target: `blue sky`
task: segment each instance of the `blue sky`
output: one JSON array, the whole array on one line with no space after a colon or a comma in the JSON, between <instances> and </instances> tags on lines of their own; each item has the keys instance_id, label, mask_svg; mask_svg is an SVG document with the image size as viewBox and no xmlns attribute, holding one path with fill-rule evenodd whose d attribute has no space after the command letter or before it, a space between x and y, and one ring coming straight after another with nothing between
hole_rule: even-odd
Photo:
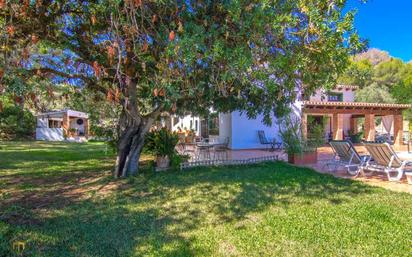
<instances>
[{"instance_id":1,"label":"blue sky","mask_svg":"<svg viewBox=\"0 0 412 257\"><path fill-rule=\"evenodd\" d=\"M359 0L348 0L347 7L351 9L356 8L358 12L355 19L355 26L360 36L369 40L369 48L378 48L389 52L390 55L401 59L407 62L412 60L412 0L369 0L367 3L363 3Z\"/></svg>"}]
</instances>

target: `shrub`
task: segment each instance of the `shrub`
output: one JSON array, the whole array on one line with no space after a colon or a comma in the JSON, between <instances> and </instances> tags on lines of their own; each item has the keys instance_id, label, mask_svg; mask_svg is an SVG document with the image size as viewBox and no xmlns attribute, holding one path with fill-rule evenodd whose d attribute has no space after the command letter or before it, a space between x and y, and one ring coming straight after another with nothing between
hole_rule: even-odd
<instances>
[{"instance_id":1,"label":"shrub","mask_svg":"<svg viewBox=\"0 0 412 257\"><path fill-rule=\"evenodd\" d=\"M152 131L147 134L145 143L146 149L152 153L157 156L166 156L171 157L176 154L176 152L175 148L178 142L178 137L177 133L172 132L165 128L160 128L162 129Z\"/></svg>"},{"instance_id":2,"label":"shrub","mask_svg":"<svg viewBox=\"0 0 412 257\"><path fill-rule=\"evenodd\" d=\"M36 124L36 120L32 113L26 110L23 110L16 106L9 106L4 108L2 112L0 112L0 138L9 140L20 139L32 139L35 130Z\"/></svg>"}]
</instances>

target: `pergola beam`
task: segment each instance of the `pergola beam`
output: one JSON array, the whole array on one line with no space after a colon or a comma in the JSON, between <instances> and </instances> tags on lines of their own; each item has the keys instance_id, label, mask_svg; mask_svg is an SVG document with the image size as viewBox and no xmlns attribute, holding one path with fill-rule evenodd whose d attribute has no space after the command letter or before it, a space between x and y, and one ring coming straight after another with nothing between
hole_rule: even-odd
<instances>
[{"instance_id":1,"label":"pergola beam","mask_svg":"<svg viewBox=\"0 0 412 257\"><path fill-rule=\"evenodd\" d=\"M401 115L402 111L398 109L392 109L380 110L353 108L355 109L343 109L333 108L329 109L317 108L310 108L306 107L303 109L303 113L310 114L342 114L363 115L361 116L366 115L373 114L376 116L397 115Z\"/></svg>"}]
</instances>

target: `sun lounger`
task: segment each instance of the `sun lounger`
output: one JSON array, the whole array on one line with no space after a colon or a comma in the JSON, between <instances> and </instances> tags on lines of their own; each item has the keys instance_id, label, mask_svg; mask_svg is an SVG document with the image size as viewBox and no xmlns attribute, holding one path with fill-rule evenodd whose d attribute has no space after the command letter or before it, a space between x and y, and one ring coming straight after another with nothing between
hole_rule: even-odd
<instances>
[{"instance_id":1,"label":"sun lounger","mask_svg":"<svg viewBox=\"0 0 412 257\"><path fill-rule=\"evenodd\" d=\"M412 168L412 162L408 161L402 161L398 156L391 146L387 143L374 143L368 142L363 143L373 159L369 160L363 168L363 174L368 175L375 171L378 172L382 172L386 173L389 181L399 181L402 177L404 173L406 168ZM365 172L370 170L370 173Z\"/></svg>"},{"instance_id":2,"label":"sun lounger","mask_svg":"<svg viewBox=\"0 0 412 257\"><path fill-rule=\"evenodd\" d=\"M325 166L334 166L335 172L338 168L338 167L342 166L346 168L349 174L354 176L358 175L361 170L362 166L369 160L369 156L361 156L356 150L351 142L346 140L333 140L329 142L329 143L334 153L332 160L326 162Z\"/></svg>"}]
</instances>

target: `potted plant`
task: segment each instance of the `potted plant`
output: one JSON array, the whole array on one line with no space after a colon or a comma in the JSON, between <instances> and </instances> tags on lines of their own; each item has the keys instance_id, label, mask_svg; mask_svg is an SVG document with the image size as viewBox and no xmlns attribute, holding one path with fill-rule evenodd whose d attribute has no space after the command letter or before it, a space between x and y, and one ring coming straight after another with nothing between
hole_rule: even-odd
<instances>
[{"instance_id":1,"label":"potted plant","mask_svg":"<svg viewBox=\"0 0 412 257\"><path fill-rule=\"evenodd\" d=\"M349 134L348 134L352 143L360 143L363 136L363 134L364 133L360 132L354 134L350 131L349 130Z\"/></svg>"},{"instance_id":2,"label":"potted plant","mask_svg":"<svg viewBox=\"0 0 412 257\"><path fill-rule=\"evenodd\" d=\"M156 157L156 165L157 169L166 169L170 167L170 160L176 153L175 148L178 142L178 137L177 133L172 132L165 128L160 129L149 132L146 138L146 146L149 151L153 153Z\"/></svg>"},{"instance_id":3,"label":"potted plant","mask_svg":"<svg viewBox=\"0 0 412 257\"><path fill-rule=\"evenodd\" d=\"M70 138L71 137L75 136L77 131L76 128L69 128L68 130Z\"/></svg>"},{"instance_id":4,"label":"potted plant","mask_svg":"<svg viewBox=\"0 0 412 257\"><path fill-rule=\"evenodd\" d=\"M300 120L293 116L288 116L280 120L279 131L285 150L288 155L288 162L294 164L311 164L317 162L317 148L324 143L323 127L318 124L310 124L309 128L311 133L308 135L307 140L303 138Z\"/></svg>"}]
</instances>

